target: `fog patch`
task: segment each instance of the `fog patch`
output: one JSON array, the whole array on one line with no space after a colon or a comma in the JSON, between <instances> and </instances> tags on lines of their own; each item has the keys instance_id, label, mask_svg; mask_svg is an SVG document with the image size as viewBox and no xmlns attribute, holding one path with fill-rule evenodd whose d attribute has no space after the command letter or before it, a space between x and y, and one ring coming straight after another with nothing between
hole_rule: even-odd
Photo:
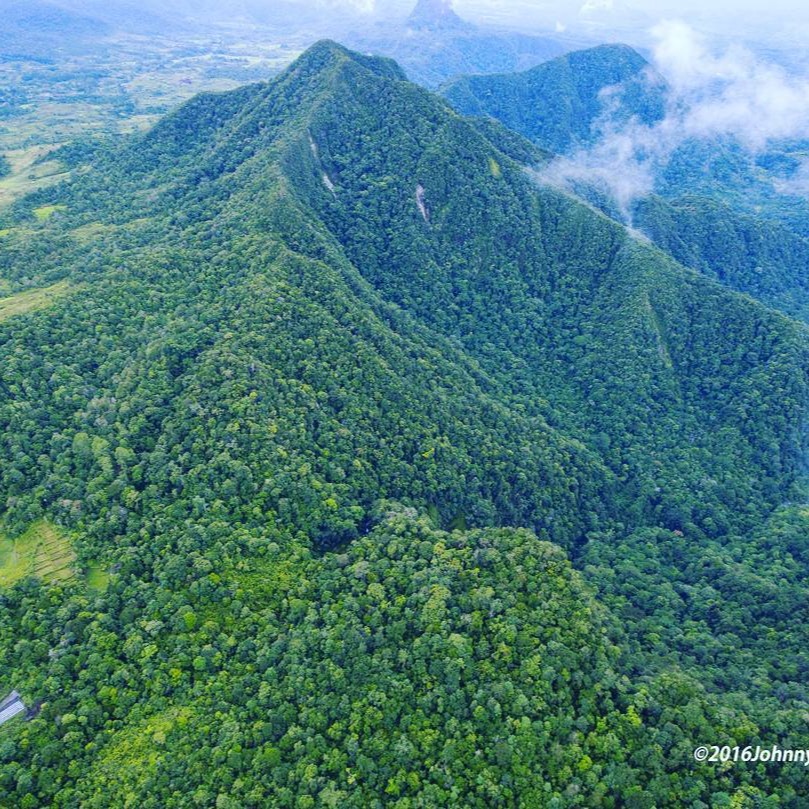
<instances>
[{"instance_id":1,"label":"fog patch","mask_svg":"<svg viewBox=\"0 0 809 809\"><path fill-rule=\"evenodd\" d=\"M682 21L664 21L651 30L656 42L653 54L653 68L644 78L648 92L665 92L665 113L663 119L651 124L637 120L619 121L615 102L620 96L617 88L607 88L602 95L605 110L593 127L596 143L556 158L535 174L539 182L571 190L586 185L611 196L624 221L630 225L633 204L653 191L655 182L678 149L691 141L735 141L753 156L762 154L775 142L809 137L809 81L805 75L790 74L781 66L769 63L737 44L722 51L713 50L707 40ZM776 189L809 195L809 159L792 178L778 180ZM665 90L659 87L659 75L666 79Z\"/></svg>"}]
</instances>

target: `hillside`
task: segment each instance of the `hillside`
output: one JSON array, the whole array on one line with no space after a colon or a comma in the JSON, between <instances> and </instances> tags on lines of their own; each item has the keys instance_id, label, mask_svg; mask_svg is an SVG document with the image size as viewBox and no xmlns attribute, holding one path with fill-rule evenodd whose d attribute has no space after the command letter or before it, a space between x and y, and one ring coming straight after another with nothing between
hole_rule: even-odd
<instances>
[{"instance_id":1,"label":"hillside","mask_svg":"<svg viewBox=\"0 0 809 809\"><path fill-rule=\"evenodd\" d=\"M0 691L18 690L41 713L0 731L0 804L110 805L202 806L680 806L685 804L800 807L807 794L801 772L692 764L699 743L807 745L805 590L805 510L782 504L802 498L808 344L803 326L684 267L570 197L534 185L518 158L529 149L500 129L463 119L437 97L407 82L399 66L322 41L273 81L222 94L201 95L124 144L63 152L75 179L18 202L0 221L0 273L9 301L64 281L64 294L0 320L0 499L4 534L20 535L41 518L66 529L80 571L102 562L111 575L106 590L27 579L0 593Z\"/></svg>"},{"instance_id":2,"label":"hillside","mask_svg":"<svg viewBox=\"0 0 809 809\"><path fill-rule=\"evenodd\" d=\"M732 288L746 293L805 322L809 322L809 242L780 223L747 215L728 205L710 198L685 196L666 202L658 196L639 201L634 212L634 223L659 246L683 264L699 270Z\"/></svg>"},{"instance_id":3,"label":"hillside","mask_svg":"<svg viewBox=\"0 0 809 809\"><path fill-rule=\"evenodd\" d=\"M612 45L571 53L523 73L462 77L445 84L440 93L461 113L495 120L548 152L569 156L573 169L570 189L618 221L626 220L681 263L804 321L807 317L806 279L807 259L806 201L795 195L776 191L781 184L787 189L798 164L795 155L801 154L801 144L776 144L760 155L751 154L732 138L685 139L654 170L652 182L653 195L632 202L629 213L611 199L597 171L610 172L610 166L588 161L587 150L597 147L630 121L652 127L664 119L669 88L640 55L626 46ZM633 170L630 162L615 168L616 176ZM591 184L587 179L587 169L594 172ZM628 134L624 149L634 138Z\"/></svg>"},{"instance_id":4,"label":"hillside","mask_svg":"<svg viewBox=\"0 0 809 809\"><path fill-rule=\"evenodd\" d=\"M652 123L664 117L666 92L661 79L653 74L651 66L637 52L625 45L602 45L591 49L574 51L520 73L464 76L449 82L441 89L441 94L460 112L467 115L492 117L551 152L562 153L593 143L599 137L598 124L609 113L614 124L636 117L643 123ZM604 91L614 87L618 90L605 96Z\"/></svg>"},{"instance_id":5,"label":"hillside","mask_svg":"<svg viewBox=\"0 0 809 809\"><path fill-rule=\"evenodd\" d=\"M23 3L16 0L5 0L2 5L4 20L4 29L0 41L0 45L4 50L13 49L16 42L21 39L25 46L43 41L51 41L58 36L65 42L102 37L110 31L103 22L89 15L71 11L59 4L38 0Z\"/></svg>"}]
</instances>

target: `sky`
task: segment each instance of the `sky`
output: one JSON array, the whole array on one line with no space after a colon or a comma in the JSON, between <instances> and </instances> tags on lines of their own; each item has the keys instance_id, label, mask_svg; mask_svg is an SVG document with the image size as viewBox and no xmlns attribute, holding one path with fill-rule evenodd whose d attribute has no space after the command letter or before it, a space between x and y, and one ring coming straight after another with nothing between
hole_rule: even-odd
<instances>
[{"instance_id":1,"label":"sky","mask_svg":"<svg viewBox=\"0 0 809 809\"><path fill-rule=\"evenodd\" d=\"M685 19L695 27L718 34L723 33L731 36L762 37L798 41L809 33L809 5L798 0L667 0L454 0L454 8L462 16L472 21L505 24L528 28L563 28L567 30L593 29L621 33L634 30L642 40L650 26L664 19ZM332 7L351 7L367 12L406 15L416 0L294 0L304 6L319 4Z\"/></svg>"}]
</instances>

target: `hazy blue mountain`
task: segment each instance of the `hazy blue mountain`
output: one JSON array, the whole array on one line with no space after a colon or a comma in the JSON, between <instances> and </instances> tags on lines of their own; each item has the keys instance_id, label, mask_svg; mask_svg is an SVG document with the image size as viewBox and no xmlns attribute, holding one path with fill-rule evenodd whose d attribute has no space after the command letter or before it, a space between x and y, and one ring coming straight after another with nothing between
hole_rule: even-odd
<instances>
[{"instance_id":1,"label":"hazy blue mountain","mask_svg":"<svg viewBox=\"0 0 809 809\"><path fill-rule=\"evenodd\" d=\"M376 53L393 58L400 63L411 80L434 89L453 76L469 73L493 73L526 69L575 47L566 37L550 33L545 36L528 35L516 32L476 26L464 20L455 13L447 0L419 0L408 19L400 23L388 21L348 37L351 45L359 50Z\"/></svg>"},{"instance_id":2,"label":"hazy blue mountain","mask_svg":"<svg viewBox=\"0 0 809 809\"><path fill-rule=\"evenodd\" d=\"M70 51L93 44L108 34L110 29L102 20L70 9L57 4L35 0L22 2L18 0L9 1L0 3L2 22L0 29L0 56L32 55L52 56L57 48Z\"/></svg>"},{"instance_id":3,"label":"hazy blue mountain","mask_svg":"<svg viewBox=\"0 0 809 809\"><path fill-rule=\"evenodd\" d=\"M474 27L462 20L453 10L451 0L419 0L409 17L407 23L410 28L417 29L447 30L470 29Z\"/></svg>"}]
</instances>

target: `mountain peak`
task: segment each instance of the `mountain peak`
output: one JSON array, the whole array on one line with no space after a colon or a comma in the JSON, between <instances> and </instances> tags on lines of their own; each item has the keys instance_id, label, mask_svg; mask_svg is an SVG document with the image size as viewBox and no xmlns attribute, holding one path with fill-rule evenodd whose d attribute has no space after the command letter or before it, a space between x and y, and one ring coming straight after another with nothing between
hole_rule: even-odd
<instances>
[{"instance_id":1,"label":"mountain peak","mask_svg":"<svg viewBox=\"0 0 809 809\"><path fill-rule=\"evenodd\" d=\"M452 7L452 0L418 0L417 4L410 16L408 22L411 27L425 29L465 28L468 24L455 13Z\"/></svg>"},{"instance_id":2,"label":"mountain peak","mask_svg":"<svg viewBox=\"0 0 809 809\"><path fill-rule=\"evenodd\" d=\"M649 66L649 62L636 50L628 44L618 42L616 43L605 43L593 47L572 52L561 57L562 59L566 58L573 63L586 63L596 61L610 60L614 63L622 63L629 67L639 70Z\"/></svg>"},{"instance_id":3,"label":"mountain peak","mask_svg":"<svg viewBox=\"0 0 809 809\"><path fill-rule=\"evenodd\" d=\"M343 62L351 61L371 72L389 78L403 80L407 77L402 70L393 60L383 57L366 55L348 49L333 40L324 39L317 42L307 49L288 69L291 72L319 73Z\"/></svg>"}]
</instances>

